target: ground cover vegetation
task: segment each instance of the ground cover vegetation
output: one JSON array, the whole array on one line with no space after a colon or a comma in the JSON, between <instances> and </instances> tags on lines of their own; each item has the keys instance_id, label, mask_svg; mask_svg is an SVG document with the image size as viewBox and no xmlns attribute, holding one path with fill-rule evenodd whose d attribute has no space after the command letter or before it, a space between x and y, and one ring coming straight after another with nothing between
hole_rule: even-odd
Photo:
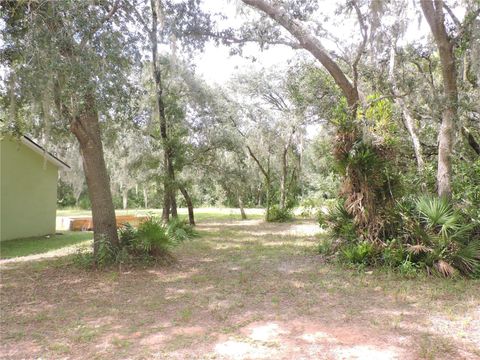
<instances>
[{"instance_id":1,"label":"ground cover vegetation","mask_svg":"<svg viewBox=\"0 0 480 360\"><path fill-rule=\"evenodd\" d=\"M329 359L333 358L474 359L479 357L480 319L478 315L479 281L465 278L447 279L419 274L413 278L393 271L375 269L371 272L357 269L350 270L337 263L326 263L316 250L320 239L327 239L314 220L300 220L284 223L266 223L261 220L238 220L217 219L199 221L196 229L201 237L183 242L170 250L177 261L167 266L155 261L148 266L110 267L108 271L92 271L75 264L75 254L54 259L46 259L2 265L2 295L0 299L0 349L5 359L20 359L38 357L48 358L155 359Z\"/></svg>"},{"instance_id":2,"label":"ground cover vegetation","mask_svg":"<svg viewBox=\"0 0 480 360\"><path fill-rule=\"evenodd\" d=\"M141 0L93 1L4 1L1 5L2 48L1 131L16 136L27 133L73 166L71 171L60 175L59 206L91 209L94 222L93 261L102 262L106 252L134 255L140 252L151 255L165 248L162 241L170 226L178 223L178 207L186 207L190 226L196 223L194 208L204 205L238 207L241 218L248 218L247 207L264 207L266 221L290 221L297 207L304 216L316 216L332 236L319 246L328 256L364 266L386 266L444 276L478 276L480 272L480 116L480 26L478 1L424 0L415 5L405 0L383 1L349 0L322 7L318 1L286 1L242 0L238 5L238 20L235 26L200 1ZM248 56L248 46L255 44L265 51L277 47L293 49L290 61L282 67L243 68L222 84L209 84L196 71L196 59L211 44L228 47L233 56ZM123 239L128 232L116 232L115 208L160 208L162 223L149 219L150 229L130 229L133 243ZM419 20L425 37L411 37ZM344 25L348 36L335 30Z\"/></svg>"}]
</instances>

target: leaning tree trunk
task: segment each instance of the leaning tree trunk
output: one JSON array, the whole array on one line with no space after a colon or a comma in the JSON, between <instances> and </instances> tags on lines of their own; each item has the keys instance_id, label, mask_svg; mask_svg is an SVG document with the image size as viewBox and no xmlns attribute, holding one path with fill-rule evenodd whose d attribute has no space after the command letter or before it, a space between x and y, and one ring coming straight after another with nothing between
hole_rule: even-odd
<instances>
[{"instance_id":1,"label":"leaning tree trunk","mask_svg":"<svg viewBox=\"0 0 480 360\"><path fill-rule=\"evenodd\" d=\"M179 189L182 194L183 195L187 205L189 220L189 224L193 226L195 226L194 214L194 210L193 203L186 189L183 185L179 185Z\"/></svg>"},{"instance_id":2,"label":"leaning tree trunk","mask_svg":"<svg viewBox=\"0 0 480 360\"><path fill-rule=\"evenodd\" d=\"M425 163L423 158L423 154L420 141L418 136L417 131L415 124L415 120L411 114L405 103L403 99L398 98L394 101L398 102L402 112L405 128L406 128L410 136L414 153L417 163L418 172L422 172L425 166Z\"/></svg>"},{"instance_id":3,"label":"leaning tree trunk","mask_svg":"<svg viewBox=\"0 0 480 360\"><path fill-rule=\"evenodd\" d=\"M476 154L480 156L480 143L476 141L475 137L474 137L468 129L469 128L463 127L462 128L462 133L466 139L468 143L472 149Z\"/></svg>"},{"instance_id":4,"label":"leaning tree trunk","mask_svg":"<svg viewBox=\"0 0 480 360\"><path fill-rule=\"evenodd\" d=\"M456 122L457 118L457 105L458 99L457 78L454 51L454 41L449 37L445 25L445 19L442 0L422 0L420 3L424 14L430 27L439 52L442 71L442 76L445 99L445 104L443 105L442 120L438 137L438 155L437 178L438 196L451 197L452 169L451 158L452 156Z\"/></svg>"},{"instance_id":5,"label":"leaning tree trunk","mask_svg":"<svg viewBox=\"0 0 480 360\"><path fill-rule=\"evenodd\" d=\"M95 101L92 94L86 97L85 109L75 117L71 123L70 128L71 132L75 135L80 145L80 149L83 161L83 166L87 184L89 197L91 202L93 226L94 228L94 255L97 255L99 243L102 240L108 241L111 245L115 246L119 245L114 207L110 187L110 179L105 165L103 149L101 138L101 130L99 125L98 116L95 106Z\"/></svg>"}]
</instances>

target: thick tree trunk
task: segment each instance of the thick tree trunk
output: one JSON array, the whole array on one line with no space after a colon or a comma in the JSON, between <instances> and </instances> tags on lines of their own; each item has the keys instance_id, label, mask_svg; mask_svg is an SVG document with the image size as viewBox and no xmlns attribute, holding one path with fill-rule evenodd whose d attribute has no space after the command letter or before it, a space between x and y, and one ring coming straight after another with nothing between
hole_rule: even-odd
<instances>
[{"instance_id":1,"label":"thick tree trunk","mask_svg":"<svg viewBox=\"0 0 480 360\"><path fill-rule=\"evenodd\" d=\"M119 243L117 231L115 214L110 187L110 181L104 159L103 147L101 139L101 130L99 125L98 116L93 95L86 96L85 109L73 119L69 128L79 141L88 190L89 197L91 202L94 231L94 255L97 255L99 243L102 240L108 241L114 246L118 246Z\"/></svg>"},{"instance_id":2,"label":"thick tree trunk","mask_svg":"<svg viewBox=\"0 0 480 360\"><path fill-rule=\"evenodd\" d=\"M451 197L452 169L451 158L453 150L456 120L457 120L457 105L458 99L457 76L454 53L454 43L448 34L445 25L445 19L442 0L422 0L421 3L422 10L433 34L439 52L442 71L443 85L445 98L445 102L442 113L442 120L438 137L438 157L437 178L438 196Z\"/></svg>"},{"instance_id":3,"label":"thick tree trunk","mask_svg":"<svg viewBox=\"0 0 480 360\"><path fill-rule=\"evenodd\" d=\"M163 197L163 202L162 215L162 219L164 222L168 222L170 218L170 199L164 188Z\"/></svg>"},{"instance_id":4,"label":"thick tree trunk","mask_svg":"<svg viewBox=\"0 0 480 360\"><path fill-rule=\"evenodd\" d=\"M247 216L245 212L244 207L243 201L241 195L238 195L238 202L240 210L242 220L246 220L247 218Z\"/></svg>"},{"instance_id":5,"label":"thick tree trunk","mask_svg":"<svg viewBox=\"0 0 480 360\"><path fill-rule=\"evenodd\" d=\"M442 118L442 122L440 128L438 139L439 144L438 153L437 181L438 195L449 198L451 195L452 171L451 156L452 156L454 137L454 131L456 120L456 112L451 109L443 111Z\"/></svg>"},{"instance_id":6,"label":"thick tree trunk","mask_svg":"<svg viewBox=\"0 0 480 360\"><path fill-rule=\"evenodd\" d=\"M183 196L186 202L188 211L189 220L189 224L193 226L195 226L194 213L194 209L192 201L186 189L183 185L179 185L179 189Z\"/></svg>"}]
</instances>

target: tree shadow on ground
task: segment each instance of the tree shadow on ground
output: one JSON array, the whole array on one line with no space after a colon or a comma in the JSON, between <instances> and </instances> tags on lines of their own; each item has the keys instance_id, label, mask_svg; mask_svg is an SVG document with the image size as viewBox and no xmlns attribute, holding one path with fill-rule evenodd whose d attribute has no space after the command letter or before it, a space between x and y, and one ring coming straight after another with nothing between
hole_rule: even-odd
<instances>
[{"instance_id":1,"label":"tree shadow on ground","mask_svg":"<svg viewBox=\"0 0 480 360\"><path fill-rule=\"evenodd\" d=\"M182 244L175 252L178 261L174 266L142 269L90 272L60 263L55 267L51 261L2 269L1 327L2 337L2 352L6 358L58 357L79 358L151 358L282 359L305 358L323 359L346 358L382 359L395 358L478 358L480 319L478 304L479 292L478 282L459 281L451 282L433 278L409 280L387 273L369 274L325 264L315 252L316 237L309 233L293 235L289 233L299 225L315 225L307 222L282 224L246 223L240 221L232 225L229 221L225 226L208 224L199 226L202 237Z\"/></svg>"}]
</instances>

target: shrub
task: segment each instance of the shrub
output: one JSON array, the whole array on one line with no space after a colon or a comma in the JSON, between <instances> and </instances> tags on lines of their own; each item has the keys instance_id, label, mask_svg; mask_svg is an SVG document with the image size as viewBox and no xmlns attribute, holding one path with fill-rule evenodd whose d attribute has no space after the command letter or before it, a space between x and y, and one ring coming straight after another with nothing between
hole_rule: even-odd
<instances>
[{"instance_id":1,"label":"shrub","mask_svg":"<svg viewBox=\"0 0 480 360\"><path fill-rule=\"evenodd\" d=\"M318 219L320 226L325 225L329 228L330 236L335 238L339 238L350 242L357 239L356 228L354 223L353 218L345 209L343 201L339 201L334 204L332 208L328 210L327 215L319 211Z\"/></svg>"},{"instance_id":2,"label":"shrub","mask_svg":"<svg viewBox=\"0 0 480 360\"><path fill-rule=\"evenodd\" d=\"M293 215L291 209L286 208L282 208L277 205L275 205L271 207L269 211L269 215L267 221L272 222L285 222L289 221L293 219Z\"/></svg>"},{"instance_id":3,"label":"shrub","mask_svg":"<svg viewBox=\"0 0 480 360\"><path fill-rule=\"evenodd\" d=\"M343 241L337 249L338 255L346 262L355 264L372 265L379 263L399 270L403 275L412 276L422 269L429 273L436 273L442 276L451 277L459 273L470 277L480 277L480 230L468 212L463 212L453 206L452 201L434 196L423 196L418 198L406 197L400 200L392 211L383 227L384 231L382 241L362 241L358 238L354 222L350 214L346 211L342 202L338 202L328 213L319 215L319 224L327 224L331 237ZM319 251L327 251L327 245L322 243L319 247Z\"/></svg>"},{"instance_id":4,"label":"shrub","mask_svg":"<svg viewBox=\"0 0 480 360\"><path fill-rule=\"evenodd\" d=\"M408 254L410 261L421 267L427 268L428 271L432 270L444 276L449 277L459 272L465 275L474 276L480 274L480 240L474 231L474 227L468 223L463 214L453 207L452 203L446 199L433 196L423 196L412 202L414 206L405 206L405 202L399 208L399 213L402 219L397 233L403 240L403 244Z\"/></svg>"},{"instance_id":5,"label":"shrub","mask_svg":"<svg viewBox=\"0 0 480 360\"><path fill-rule=\"evenodd\" d=\"M172 247L179 243L196 235L195 231L183 221L175 219L164 225L159 218L151 217L139 225L137 230L129 224L126 224L119 229L119 235L120 245L117 247L112 247L110 243L106 241L99 241L95 258L92 252L79 251L75 257L74 262L83 267L96 266L102 268L112 265L121 265L123 264L132 265L136 263L148 263L163 260L171 261L172 257L169 251Z\"/></svg>"},{"instance_id":6,"label":"shrub","mask_svg":"<svg viewBox=\"0 0 480 360\"><path fill-rule=\"evenodd\" d=\"M119 230L119 239L122 247L131 246L132 246L132 243L135 238L137 234L137 230L129 223L125 223Z\"/></svg>"},{"instance_id":7,"label":"shrub","mask_svg":"<svg viewBox=\"0 0 480 360\"><path fill-rule=\"evenodd\" d=\"M136 235L132 242L133 245L136 251L139 251L153 256L157 256L166 253L172 242L172 237L167 233L167 229L159 219L151 217L139 225Z\"/></svg>"},{"instance_id":8,"label":"shrub","mask_svg":"<svg viewBox=\"0 0 480 360\"><path fill-rule=\"evenodd\" d=\"M198 234L191 225L188 224L186 220L182 220L178 218L174 218L170 220L167 226L167 234L175 243L179 243L193 237L198 236Z\"/></svg>"}]
</instances>

